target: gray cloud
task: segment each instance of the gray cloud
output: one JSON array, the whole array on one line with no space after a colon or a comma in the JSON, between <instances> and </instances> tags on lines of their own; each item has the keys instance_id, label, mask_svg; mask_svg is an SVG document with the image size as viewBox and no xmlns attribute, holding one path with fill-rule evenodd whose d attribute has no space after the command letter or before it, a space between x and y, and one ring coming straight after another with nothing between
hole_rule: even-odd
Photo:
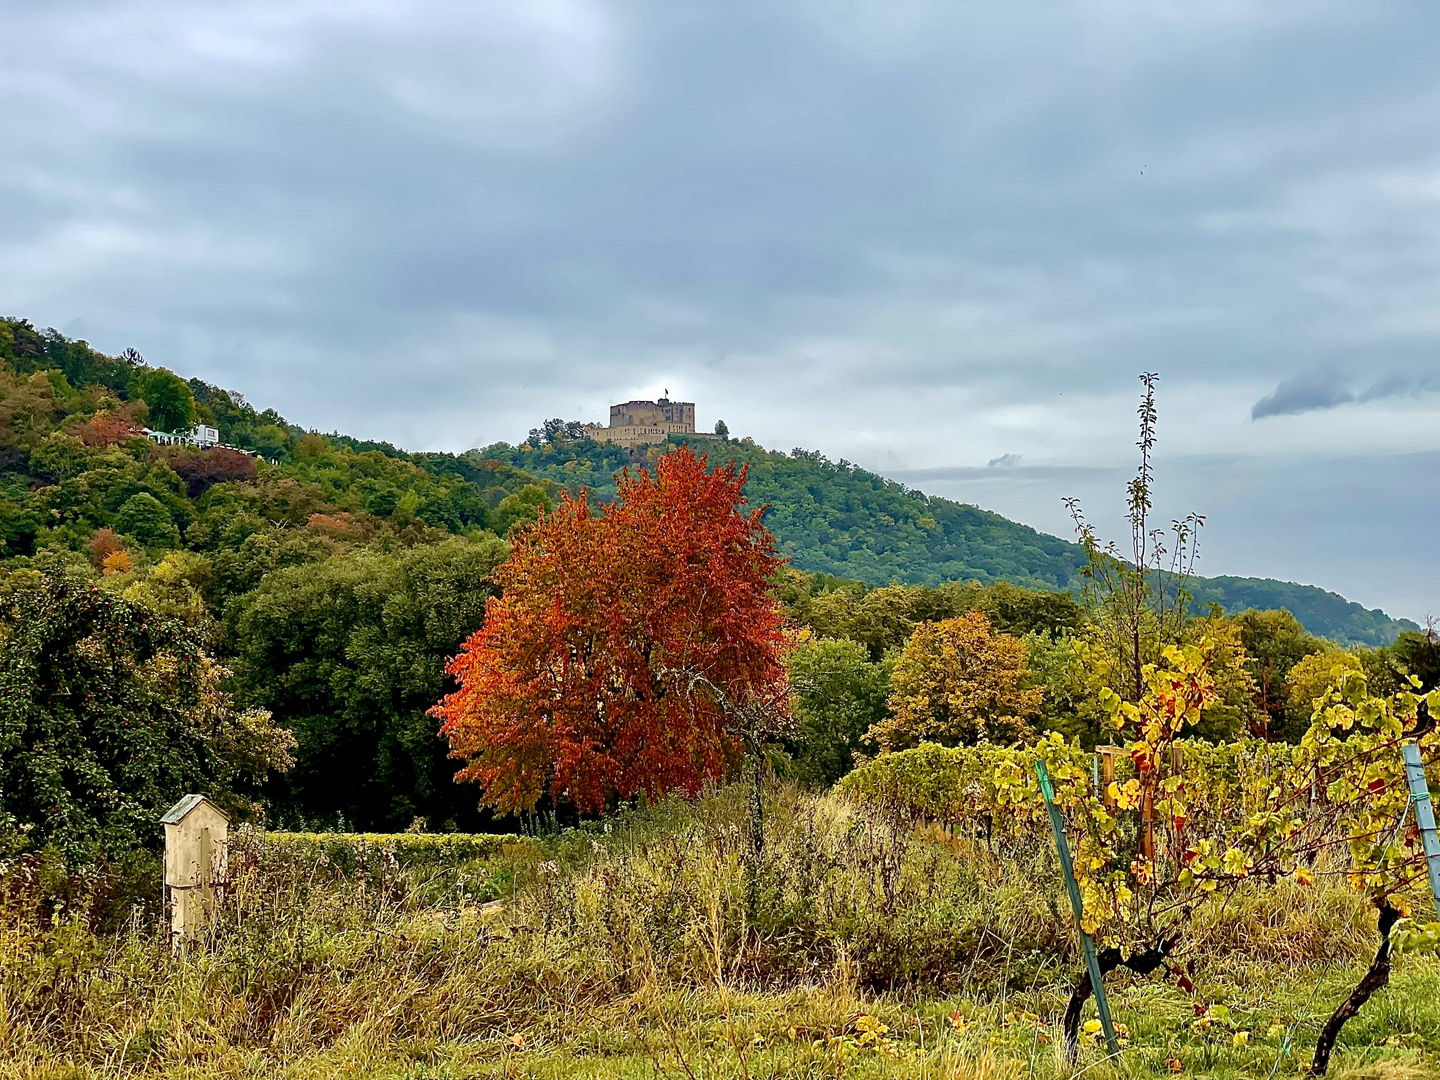
<instances>
[{"instance_id":1,"label":"gray cloud","mask_svg":"<svg viewBox=\"0 0 1440 1080\"><path fill-rule=\"evenodd\" d=\"M1362 403L1415 396L1440 387L1440 379L1432 375L1420 374L1393 373L1376 380L1367 388L1357 393L1348 389L1353 380L1332 369L1318 369L1299 374L1281 381L1275 391L1255 403L1251 411L1252 420L1273 416L1292 415L1333 408L1350 403Z\"/></svg>"},{"instance_id":2,"label":"gray cloud","mask_svg":"<svg viewBox=\"0 0 1440 1080\"><path fill-rule=\"evenodd\" d=\"M1393 398L1414 397L1424 393L1440 389L1440 379L1433 375L1414 376L1399 374L1392 374L1376 381L1368 388L1356 396L1356 402L1366 402Z\"/></svg>"},{"instance_id":3,"label":"gray cloud","mask_svg":"<svg viewBox=\"0 0 1440 1080\"><path fill-rule=\"evenodd\" d=\"M1422 0L1304 0L1268 5L1087 3L960 5L921 0L729 0L701 5L645 0L419 0L411 5L260 0L0 0L10 50L0 80L0 309L227 385L306 424L435 449L520 437L542 416L602 417L608 401L670 387L742 434L922 473L957 459L998 462L974 478L997 496L1052 461L1105 469L1129 448L1134 372L1161 369L1163 394L1188 393L1210 411L1162 413L1165 436L1245 412L1261 386L1278 386L1256 416L1292 412L1324 390L1294 372L1366 370L1328 390L1364 402L1420 392L1440 356L1439 289L1440 12ZM1254 425L1259 440L1284 425Z\"/></svg>"},{"instance_id":4,"label":"gray cloud","mask_svg":"<svg viewBox=\"0 0 1440 1080\"><path fill-rule=\"evenodd\" d=\"M1252 419L1283 415L1293 415L1315 410L1331 408L1355 400L1355 396L1345 385L1347 380L1333 371L1321 370L1302 373L1282 381L1274 392L1256 402L1251 411Z\"/></svg>"}]
</instances>

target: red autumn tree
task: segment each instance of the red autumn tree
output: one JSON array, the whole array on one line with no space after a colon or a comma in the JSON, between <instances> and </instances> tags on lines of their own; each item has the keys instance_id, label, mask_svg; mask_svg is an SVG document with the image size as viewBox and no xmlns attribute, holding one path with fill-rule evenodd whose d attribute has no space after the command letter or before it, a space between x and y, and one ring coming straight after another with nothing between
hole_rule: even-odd
<instances>
[{"instance_id":1,"label":"red autumn tree","mask_svg":"<svg viewBox=\"0 0 1440 1080\"><path fill-rule=\"evenodd\" d=\"M494 575L504 594L489 601L484 628L472 636L448 668L461 685L433 709L454 756L466 762L456 779L479 781L485 803L504 811L531 809L545 792L593 813L642 791L651 798L676 789L691 795L738 764L745 727L761 707L783 712L782 617L768 583L780 561L759 509L743 514L745 469L707 467L684 447L658 460L654 473L622 474L615 501L592 513L582 493L513 535L511 557Z\"/></svg>"},{"instance_id":2,"label":"red autumn tree","mask_svg":"<svg viewBox=\"0 0 1440 1080\"><path fill-rule=\"evenodd\" d=\"M108 447L125 438L142 434L142 429L129 415L117 410L103 410L96 413L76 429L75 433L89 447Z\"/></svg>"}]
</instances>

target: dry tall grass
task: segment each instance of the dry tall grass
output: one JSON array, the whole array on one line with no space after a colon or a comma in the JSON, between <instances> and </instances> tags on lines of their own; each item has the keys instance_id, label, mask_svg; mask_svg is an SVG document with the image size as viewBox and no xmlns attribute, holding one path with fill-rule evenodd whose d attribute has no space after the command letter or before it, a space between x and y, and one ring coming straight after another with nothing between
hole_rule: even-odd
<instances>
[{"instance_id":1,"label":"dry tall grass","mask_svg":"<svg viewBox=\"0 0 1440 1080\"><path fill-rule=\"evenodd\" d=\"M838 798L781 790L769 804L770 840L755 917L746 910L744 808L732 791L620 818L609 833L577 833L510 847L490 862L419 872L392 865L347 873L246 833L231 856L236 875L213 935L176 958L153 919L136 915L118 933L95 932L100 913L81 891L64 907L24 865L6 868L0 930L0 1077L73 1076L584 1075L897 1075L993 1078L1069 1075L1052 1051L1051 1025L1078 966L1059 869L1046 843L1005 854L911 826ZM1304 988L1325 972L1338 988L1375 945L1366 904L1333 888L1254 890L1195 919L1189 956L1242 999L1257 986ZM1170 1021L1189 1025L1188 1006L1177 990L1118 982L1118 999L1158 1018L1149 1057L1164 1053ZM1334 1006L1328 989L1296 1020L1297 1031ZM1082 1063L1098 1076L1116 1071L1091 1047ZM1184 1032L1202 1049L1232 1032ZM475 900L505 892L501 905Z\"/></svg>"}]
</instances>

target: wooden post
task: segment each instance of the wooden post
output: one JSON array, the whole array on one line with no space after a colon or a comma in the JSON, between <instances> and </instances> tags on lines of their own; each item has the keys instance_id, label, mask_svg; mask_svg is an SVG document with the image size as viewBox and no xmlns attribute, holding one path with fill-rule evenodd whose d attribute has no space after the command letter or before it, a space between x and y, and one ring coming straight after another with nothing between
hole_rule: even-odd
<instances>
[{"instance_id":1,"label":"wooden post","mask_svg":"<svg viewBox=\"0 0 1440 1080\"><path fill-rule=\"evenodd\" d=\"M1110 745L1096 747L1096 752L1100 759L1102 799L1107 811L1114 812L1116 805L1115 801L1109 793L1109 788L1116 778L1116 771L1115 760L1116 756L1123 753L1123 749Z\"/></svg>"},{"instance_id":2,"label":"wooden post","mask_svg":"<svg viewBox=\"0 0 1440 1080\"><path fill-rule=\"evenodd\" d=\"M1078 887L1059 809L1055 806L1053 787L1043 760L1036 760L1036 770L1055 840L1087 967L1109 1053L1117 1056L1119 1051L1102 976L1092 938L1083 930L1083 904Z\"/></svg>"},{"instance_id":3,"label":"wooden post","mask_svg":"<svg viewBox=\"0 0 1440 1080\"><path fill-rule=\"evenodd\" d=\"M1170 748L1171 776L1178 776L1184 773L1185 756L1183 748L1177 743L1172 743ZM1183 832L1183 824L1176 827L1177 838Z\"/></svg>"},{"instance_id":4,"label":"wooden post","mask_svg":"<svg viewBox=\"0 0 1440 1080\"><path fill-rule=\"evenodd\" d=\"M1142 821L1141 844L1141 853L1145 859L1153 862L1155 855L1154 830L1154 799L1152 785L1147 784L1142 791L1142 804L1141 811Z\"/></svg>"}]
</instances>

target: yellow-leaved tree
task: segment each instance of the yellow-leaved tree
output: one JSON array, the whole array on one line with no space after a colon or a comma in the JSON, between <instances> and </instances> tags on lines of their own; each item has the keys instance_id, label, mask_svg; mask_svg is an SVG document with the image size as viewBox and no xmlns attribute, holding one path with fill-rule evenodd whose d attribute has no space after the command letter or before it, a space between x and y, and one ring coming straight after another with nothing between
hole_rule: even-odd
<instances>
[{"instance_id":1,"label":"yellow-leaved tree","mask_svg":"<svg viewBox=\"0 0 1440 1080\"><path fill-rule=\"evenodd\" d=\"M960 617L918 625L906 644L891 676L890 716L871 727L867 737L887 752L908 748L927 742L950 746L988 742L1009 743L1030 734L1027 718L1038 710L1044 688L1022 686L1028 671L1024 642L1010 635L993 633L986 615L974 610Z\"/></svg>"}]
</instances>

